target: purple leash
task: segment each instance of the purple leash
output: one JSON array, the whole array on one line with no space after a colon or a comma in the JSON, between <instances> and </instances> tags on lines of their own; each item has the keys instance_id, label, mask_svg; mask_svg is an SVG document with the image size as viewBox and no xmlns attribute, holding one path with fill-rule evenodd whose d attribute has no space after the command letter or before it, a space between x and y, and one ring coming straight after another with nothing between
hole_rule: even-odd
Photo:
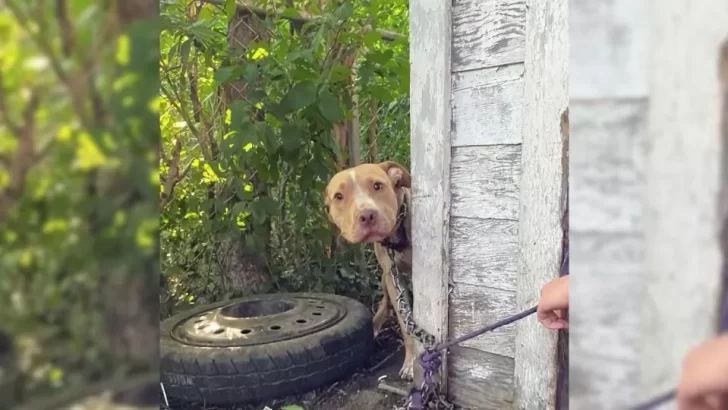
<instances>
[{"instance_id":1,"label":"purple leash","mask_svg":"<svg viewBox=\"0 0 728 410\"><path fill-rule=\"evenodd\" d=\"M719 331L724 332L728 331L728 264L724 264L723 269L723 294L721 298L723 300L722 309L720 314ZM630 410L648 410L657 407L657 406L670 401L676 397L677 392L674 388L673 390L665 393L639 405L631 408Z\"/></svg>"},{"instance_id":2,"label":"purple leash","mask_svg":"<svg viewBox=\"0 0 728 410\"><path fill-rule=\"evenodd\" d=\"M535 306L527 310L492 324L449 341L438 344L433 349L425 351L419 355L418 361L424 372L422 387L421 389L412 389L410 392L409 409L416 410L422 410L425 402L435 393L436 385L433 375L437 372L441 364L441 352L464 341L468 340L512 323L528 316L536 312L537 307Z\"/></svg>"}]
</instances>

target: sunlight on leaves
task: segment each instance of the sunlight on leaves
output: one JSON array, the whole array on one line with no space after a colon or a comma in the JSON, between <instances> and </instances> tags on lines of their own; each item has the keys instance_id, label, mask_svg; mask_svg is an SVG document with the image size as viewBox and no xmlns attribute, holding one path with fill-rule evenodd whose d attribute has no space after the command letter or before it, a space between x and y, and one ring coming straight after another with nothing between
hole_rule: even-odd
<instances>
[{"instance_id":1,"label":"sunlight on leaves","mask_svg":"<svg viewBox=\"0 0 728 410\"><path fill-rule=\"evenodd\" d=\"M76 160L75 165L80 169L85 171L104 166L109 164L109 160L100 149L87 132L83 132L78 135L77 140Z\"/></svg>"},{"instance_id":2,"label":"sunlight on leaves","mask_svg":"<svg viewBox=\"0 0 728 410\"><path fill-rule=\"evenodd\" d=\"M130 39L128 35L123 34L118 37L117 42L116 52L115 59L118 64L124 66L129 64L131 53L131 44Z\"/></svg>"}]
</instances>

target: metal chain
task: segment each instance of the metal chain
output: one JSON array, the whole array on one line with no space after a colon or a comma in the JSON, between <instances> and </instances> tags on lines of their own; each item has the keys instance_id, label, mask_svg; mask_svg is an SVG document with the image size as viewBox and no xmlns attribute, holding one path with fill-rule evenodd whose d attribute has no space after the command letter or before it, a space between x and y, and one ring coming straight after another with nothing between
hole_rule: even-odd
<instances>
[{"instance_id":1,"label":"metal chain","mask_svg":"<svg viewBox=\"0 0 728 410\"><path fill-rule=\"evenodd\" d=\"M434 349L437 344L437 340L435 336L429 333L415 323L413 316L412 305L409 296L407 287L403 283L403 279L395 260L396 253L393 249L387 248L391 262L390 273L397 293L396 302L397 309L404 324L406 333L415 338L423 345L426 351L430 351ZM427 406L429 402L435 405L434 409L451 410L455 407L442 396L438 394L439 388L439 384L435 382L431 384L426 384L425 379L435 380L431 370L426 370L420 389L422 393L422 405ZM411 395L404 407L395 410L404 410L411 409Z\"/></svg>"}]
</instances>

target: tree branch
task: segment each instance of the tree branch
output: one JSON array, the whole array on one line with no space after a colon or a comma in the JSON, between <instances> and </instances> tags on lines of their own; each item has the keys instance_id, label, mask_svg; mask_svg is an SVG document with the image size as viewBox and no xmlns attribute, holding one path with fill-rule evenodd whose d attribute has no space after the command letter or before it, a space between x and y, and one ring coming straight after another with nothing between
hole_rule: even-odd
<instances>
[{"instance_id":1,"label":"tree branch","mask_svg":"<svg viewBox=\"0 0 728 410\"><path fill-rule=\"evenodd\" d=\"M39 94L33 89L28 103L23 112L23 124L19 127L19 131L16 135L18 139L18 147L9 165L9 185L2 191L0 191L0 223L4 221L12 206L20 197L24 188L27 175L30 170L39 158L35 151L35 114L40 103Z\"/></svg>"},{"instance_id":2,"label":"tree branch","mask_svg":"<svg viewBox=\"0 0 728 410\"><path fill-rule=\"evenodd\" d=\"M75 43L75 30L69 18L68 13L67 0L56 0L56 15L59 25L62 42L62 49L65 57L71 57Z\"/></svg>"},{"instance_id":3,"label":"tree branch","mask_svg":"<svg viewBox=\"0 0 728 410\"><path fill-rule=\"evenodd\" d=\"M179 166L182 147L181 140L177 139L172 153L172 157L166 162L169 168L169 170L163 181L163 192L161 193L160 204L160 209L164 209L166 206L173 198L174 191L177 185L187 174L191 168L191 163L186 166L185 169L180 172L180 168Z\"/></svg>"},{"instance_id":4,"label":"tree branch","mask_svg":"<svg viewBox=\"0 0 728 410\"><path fill-rule=\"evenodd\" d=\"M285 16L282 12L276 11L269 11L256 7L250 3L245 1L237 1L237 8L239 12L246 12L255 14L262 18L273 17L287 20L296 23L309 23L321 19L321 16L314 15L303 11L299 11L300 17ZM401 34L390 31L382 30L374 30L370 28L365 28L365 32L376 32L380 34L383 40L390 41L405 40L408 38ZM203 0L210 4L220 6L224 5L224 0Z\"/></svg>"}]
</instances>

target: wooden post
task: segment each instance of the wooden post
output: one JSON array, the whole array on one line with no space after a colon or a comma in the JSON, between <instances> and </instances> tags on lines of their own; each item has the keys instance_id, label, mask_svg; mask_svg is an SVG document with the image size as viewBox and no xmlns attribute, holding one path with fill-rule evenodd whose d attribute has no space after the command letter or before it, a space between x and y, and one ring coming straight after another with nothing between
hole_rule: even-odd
<instances>
[{"instance_id":1,"label":"wooden post","mask_svg":"<svg viewBox=\"0 0 728 410\"><path fill-rule=\"evenodd\" d=\"M673 388L678 383L683 359L689 349L714 334L716 330L723 258L721 254L720 233L724 223L726 202L720 203L721 184L727 183L722 177L725 146L725 136L721 134L725 86L720 84L722 48L728 39L728 3L724 0L705 0L698 2L683 0L661 0L651 8L654 35L651 40L649 124L646 181L646 296L643 306L640 361L641 389L645 399Z\"/></svg>"},{"instance_id":2,"label":"wooden post","mask_svg":"<svg viewBox=\"0 0 728 410\"><path fill-rule=\"evenodd\" d=\"M570 246L570 377L569 406L574 409L606 410L628 408L635 403L639 389L638 358L643 279L643 229L642 225L643 157L642 148L645 136L648 79L646 69L649 54L648 41L649 0L569 0L570 56L569 62L570 124L569 182Z\"/></svg>"},{"instance_id":3,"label":"wooden post","mask_svg":"<svg viewBox=\"0 0 728 410\"><path fill-rule=\"evenodd\" d=\"M443 340L448 337L449 244L450 181L451 87L451 2L439 0L410 1L411 117L411 142L413 186L412 205L413 278L414 312L415 321L439 340ZM445 390L447 380L445 359L443 355L443 365L440 370L442 385Z\"/></svg>"},{"instance_id":4,"label":"wooden post","mask_svg":"<svg viewBox=\"0 0 728 410\"><path fill-rule=\"evenodd\" d=\"M523 132L521 163L519 223L519 251L516 301L517 311L526 310L537 303L543 285L559 276L562 253L562 217L566 209L567 173L562 157L567 153L564 148L567 136L562 129L562 119L568 108L568 49L567 0L542 1L538 0L526 0L526 27ZM541 410L555 408L558 371L557 358L558 333L546 329L534 319L517 321L515 340L515 409Z\"/></svg>"}]
</instances>

